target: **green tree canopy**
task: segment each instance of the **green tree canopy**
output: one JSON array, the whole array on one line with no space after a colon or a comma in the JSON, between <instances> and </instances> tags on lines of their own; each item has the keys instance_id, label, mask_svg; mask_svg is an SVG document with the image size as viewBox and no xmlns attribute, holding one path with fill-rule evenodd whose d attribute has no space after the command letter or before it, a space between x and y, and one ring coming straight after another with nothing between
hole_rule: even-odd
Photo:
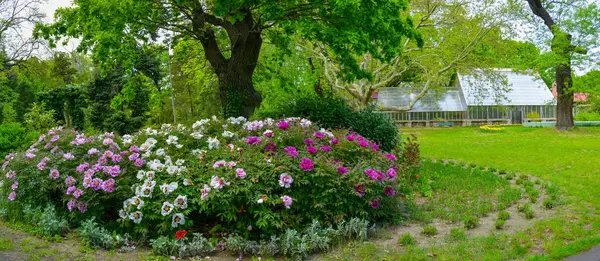
<instances>
[{"instance_id":1,"label":"green tree canopy","mask_svg":"<svg viewBox=\"0 0 600 261\"><path fill-rule=\"evenodd\" d=\"M328 45L342 65L345 78L350 79L369 76L356 62L353 55L369 53L376 59L388 60L398 55L401 51L400 41L404 38L420 39L407 12L408 0L340 0L336 1L320 0L205 0L78 0L73 7L58 9L55 14L56 19L53 24L36 26L36 37L45 37L53 45L65 37L77 37L82 39L78 49L82 51L91 50L95 60L106 64L123 63L125 68L134 63L134 50L139 43L155 40L159 35L161 28L178 36L197 40L202 44L205 56L210 63L218 78L221 105L226 115L250 115L261 102L261 97L252 84L252 76L256 67L264 36L274 43L286 43L295 32L306 39L319 41Z\"/></svg>"}]
</instances>

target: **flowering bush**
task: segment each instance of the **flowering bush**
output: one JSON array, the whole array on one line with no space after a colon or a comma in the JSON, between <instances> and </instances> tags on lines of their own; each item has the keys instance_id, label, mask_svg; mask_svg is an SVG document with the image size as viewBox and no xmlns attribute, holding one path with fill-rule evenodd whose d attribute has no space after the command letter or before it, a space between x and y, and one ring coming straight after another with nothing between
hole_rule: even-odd
<instances>
[{"instance_id":1,"label":"flowering bush","mask_svg":"<svg viewBox=\"0 0 600 261\"><path fill-rule=\"evenodd\" d=\"M378 145L355 133L341 130L332 132L314 126L307 119L289 118L278 121L270 119L250 122L243 118L231 118L225 121L214 118L195 122L191 127L164 125L159 129L146 129L132 135L116 136L109 132L99 136L90 136L57 127L42 135L26 152L8 155L2 165L2 203L9 216L19 217L25 205L63 204L57 210L69 216L69 221L83 221L94 217L101 222L118 221L123 232L140 234L171 235L180 230L222 232L242 232L247 235L269 235L291 228L306 228L315 220L328 224L334 224L346 218L358 217L370 220L394 219L398 216L400 192L407 188L409 163L399 153L381 153Z\"/></svg>"}]
</instances>

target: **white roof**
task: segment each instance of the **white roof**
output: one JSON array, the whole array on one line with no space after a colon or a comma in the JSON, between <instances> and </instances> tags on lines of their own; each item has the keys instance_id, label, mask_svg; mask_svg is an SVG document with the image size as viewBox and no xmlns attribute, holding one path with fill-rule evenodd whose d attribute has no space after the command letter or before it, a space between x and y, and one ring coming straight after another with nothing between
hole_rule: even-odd
<instances>
[{"instance_id":1,"label":"white roof","mask_svg":"<svg viewBox=\"0 0 600 261\"><path fill-rule=\"evenodd\" d=\"M472 74L464 75L459 73L458 76L460 87L462 88L465 99L468 106L476 106L481 105L485 106L502 105L544 105L555 104L554 98L550 90L537 74L530 74L510 71L510 69L498 69L494 72L504 78L492 77L493 79L483 76L483 72L477 73L477 70ZM503 80L506 80L506 85L502 84Z\"/></svg>"},{"instance_id":2,"label":"white roof","mask_svg":"<svg viewBox=\"0 0 600 261\"><path fill-rule=\"evenodd\" d=\"M410 111L411 112L442 111L465 111L467 107L462 99L458 90L456 88L452 89L446 89L445 91L438 93L429 93L422 98L418 100ZM411 93L405 88L388 87L386 88L380 88L378 95L378 103L383 106L389 107L396 106L400 107L403 106L407 106L410 102L416 98L417 94L415 93Z\"/></svg>"}]
</instances>

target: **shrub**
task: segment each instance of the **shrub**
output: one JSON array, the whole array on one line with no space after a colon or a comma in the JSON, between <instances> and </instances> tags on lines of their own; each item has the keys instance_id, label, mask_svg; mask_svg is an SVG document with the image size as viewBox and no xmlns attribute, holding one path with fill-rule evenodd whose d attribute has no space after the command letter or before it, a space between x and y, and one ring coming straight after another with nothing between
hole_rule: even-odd
<instances>
[{"instance_id":1,"label":"shrub","mask_svg":"<svg viewBox=\"0 0 600 261\"><path fill-rule=\"evenodd\" d=\"M199 233L194 233L190 240L189 238L184 236L183 238L175 239L166 236L162 236L156 239L151 241L151 244L153 252L159 255L168 256L176 256L182 258L190 258L200 256L204 256L209 253L213 252L215 249L214 245L209 240L205 238Z\"/></svg>"},{"instance_id":2,"label":"shrub","mask_svg":"<svg viewBox=\"0 0 600 261\"><path fill-rule=\"evenodd\" d=\"M526 118L531 120L534 121L539 121L541 117L539 113L534 111L531 111L527 113Z\"/></svg>"},{"instance_id":3,"label":"shrub","mask_svg":"<svg viewBox=\"0 0 600 261\"><path fill-rule=\"evenodd\" d=\"M95 217L102 224L111 224L120 232L152 236L169 234L176 230L191 228L210 229L220 232L235 232L253 237L275 235L291 229L305 230L315 219L325 225L332 225L345 218L359 217L368 221L397 220L400 216L398 191L405 191L412 181L405 172L412 168L406 165L418 159L404 160L402 154L389 154L381 152L375 143L353 132L338 130L332 132L318 128L305 119L289 118L278 122L271 119L249 122L242 118L233 118L223 121L215 119L198 121L192 127L164 125L159 129L149 129L130 135L118 136L108 133L98 136L91 136L60 128L53 129L41 136L26 152L8 155L2 166L3 196L10 217L21 216L25 205L37 206L53 202L66 202L61 208L75 223ZM418 146L408 149L414 157L418 157Z\"/></svg>"},{"instance_id":4,"label":"shrub","mask_svg":"<svg viewBox=\"0 0 600 261\"><path fill-rule=\"evenodd\" d=\"M79 228L79 232L82 238L82 241L84 245L95 247L100 247L106 249L111 249L115 247L117 242L113 237L105 228L99 226L94 220L94 218L88 220L81 223L81 227Z\"/></svg>"},{"instance_id":5,"label":"shrub","mask_svg":"<svg viewBox=\"0 0 600 261\"><path fill-rule=\"evenodd\" d=\"M18 123L11 123L7 124L0 124L0 156L3 157L7 154L14 151L21 149L29 144L34 141L39 134L26 132L28 131Z\"/></svg>"},{"instance_id":6,"label":"shrub","mask_svg":"<svg viewBox=\"0 0 600 261\"><path fill-rule=\"evenodd\" d=\"M581 111L580 113L579 111L575 117L575 121L600 121L600 113L595 112L591 112Z\"/></svg>"},{"instance_id":7,"label":"shrub","mask_svg":"<svg viewBox=\"0 0 600 261\"><path fill-rule=\"evenodd\" d=\"M431 225L427 225L422 228L422 234L426 235L427 236L433 236L437 234L438 232L437 228L435 226Z\"/></svg>"},{"instance_id":8,"label":"shrub","mask_svg":"<svg viewBox=\"0 0 600 261\"><path fill-rule=\"evenodd\" d=\"M463 218L463 222L464 228L469 229L471 229L476 228L479 224L479 218L478 218L474 216L467 216Z\"/></svg>"},{"instance_id":9,"label":"shrub","mask_svg":"<svg viewBox=\"0 0 600 261\"><path fill-rule=\"evenodd\" d=\"M414 236L413 236L409 233L405 233L400 236L398 240L398 244L404 246L416 245L416 240Z\"/></svg>"},{"instance_id":10,"label":"shrub","mask_svg":"<svg viewBox=\"0 0 600 261\"><path fill-rule=\"evenodd\" d=\"M30 130L34 130L40 132L46 132L51 128L56 126L54 119L54 110L46 110L44 107L44 103L41 104L33 103L30 108L28 112L24 114L24 120L26 127Z\"/></svg>"},{"instance_id":11,"label":"shrub","mask_svg":"<svg viewBox=\"0 0 600 261\"><path fill-rule=\"evenodd\" d=\"M394 122L389 117L384 114L378 113L371 109L355 112L341 99L336 97L332 94L326 94L322 97L311 95L303 95L294 100L279 106L280 108L276 111L257 113L256 117L260 118L269 117L304 117L316 123L322 127L330 129L337 129L341 128L348 129L355 131L366 138L377 142L383 150L390 151L394 149L399 145L400 137L398 128Z\"/></svg>"}]
</instances>

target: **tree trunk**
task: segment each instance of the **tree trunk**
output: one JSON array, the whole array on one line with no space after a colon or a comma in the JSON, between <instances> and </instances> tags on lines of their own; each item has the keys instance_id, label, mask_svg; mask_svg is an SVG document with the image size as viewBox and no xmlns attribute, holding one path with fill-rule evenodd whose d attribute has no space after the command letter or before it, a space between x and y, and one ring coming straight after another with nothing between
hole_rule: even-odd
<instances>
[{"instance_id":1,"label":"tree trunk","mask_svg":"<svg viewBox=\"0 0 600 261\"><path fill-rule=\"evenodd\" d=\"M572 84L572 71L570 65L558 65L556 68L557 99L557 117L556 130L568 130L574 126L573 111L573 104L574 96L571 90Z\"/></svg>"},{"instance_id":2,"label":"tree trunk","mask_svg":"<svg viewBox=\"0 0 600 261\"><path fill-rule=\"evenodd\" d=\"M260 51L262 45L261 28L255 24L250 10L245 10L246 13L244 18L233 23L225 20L221 20L213 16L206 14L201 7L195 9L193 21L194 30L198 35L204 49L205 55L215 72L219 81L219 92L222 110L224 118L231 117L242 116L249 118L257 107L259 107L262 100L260 95L255 89L252 82L252 76L257 64ZM231 57L227 58L224 56L218 45L215 33L211 27L206 25L206 22L222 27L226 31L231 44Z\"/></svg>"}]
</instances>

